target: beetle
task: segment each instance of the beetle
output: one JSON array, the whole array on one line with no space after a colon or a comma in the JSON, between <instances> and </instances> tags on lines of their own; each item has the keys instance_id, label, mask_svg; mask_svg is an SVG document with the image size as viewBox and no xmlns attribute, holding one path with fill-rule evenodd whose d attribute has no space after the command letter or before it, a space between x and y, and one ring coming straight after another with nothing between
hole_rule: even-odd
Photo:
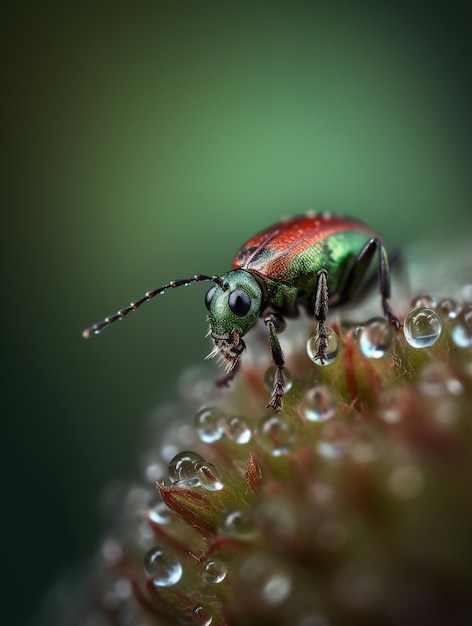
<instances>
[{"instance_id":1,"label":"beetle","mask_svg":"<svg viewBox=\"0 0 472 626\"><path fill-rule=\"evenodd\" d=\"M82 332L85 338L100 332L107 326L124 317L147 301L171 288L187 285L192 282L209 281L216 283L206 292L205 303L208 311L209 331L215 345L208 358L220 354L226 362L226 374L216 382L218 386L227 386L239 369L241 357L246 347L243 338L262 317L266 328L270 353L275 369L273 387L268 407L276 411L282 411L285 381L283 352L277 335L285 329L285 318L297 318L301 307L313 316L317 324L318 349L315 356L322 364L327 360L328 332L326 322L329 308L351 303L361 296L372 281L371 261L377 255L377 275L383 313L391 324L399 328L400 322L393 312L390 302L390 277L388 252L379 235L368 225L354 218L332 213L309 212L304 215L287 218L260 232L245 243L234 257L231 270L219 276L198 274L189 278L174 280L148 292L122 309Z\"/></svg>"}]
</instances>

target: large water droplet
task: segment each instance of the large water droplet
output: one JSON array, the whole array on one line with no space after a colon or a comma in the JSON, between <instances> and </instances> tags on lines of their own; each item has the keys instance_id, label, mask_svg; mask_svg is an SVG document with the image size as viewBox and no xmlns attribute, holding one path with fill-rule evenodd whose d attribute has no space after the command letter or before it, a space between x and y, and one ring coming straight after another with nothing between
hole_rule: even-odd
<instances>
[{"instance_id":1,"label":"large water droplet","mask_svg":"<svg viewBox=\"0 0 472 626\"><path fill-rule=\"evenodd\" d=\"M359 347L366 358L372 358L376 359L384 357L388 353L392 347L394 339L394 333L392 325L386 320L382 318L373 318L366 323L360 330L358 334Z\"/></svg>"},{"instance_id":2,"label":"large water droplet","mask_svg":"<svg viewBox=\"0 0 472 626\"><path fill-rule=\"evenodd\" d=\"M269 391L272 391L273 387L276 369L276 366L270 366L266 371L264 377L264 381L266 386ZM283 373L284 371L285 378L284 393L287 393L291 389L293 384L293 380L291 374L287 368L284 368Z\"/></svg>"},{"instance_id":3,"label":"large water droplet","mask_svg":"<svg viewBox=\"0 0 472 626\"><path fill-rule=\"evenodd\" d=\"M207 407L200 410L195 417L195 425L196 431L202 442L209 443L213 443L218 441L224 437L224 431L223 424L226 418L225 412L215 407Z\"/></svg>"},{"instance_id":4,"label":"large water droplet","mask_svg":"<svg viewBox=\"0 0 472 626\"><path fill-rule=\"evenodd\" d=\"M306 345L307 354L314 363L318 365L328 365L334 361L338 354L339 350L339 338L332 328L328 327L327 330L328 335L327 350L327 357L322 363L317 354L319 347L319 337L318 332L316 329L309 338Z\"/></svg>"},{"instance_id":5,"label":"large water droplet","mask_svg":"<svg viewBox=\"0 0 472 626\"><path fill-rule=\"evenodd\" d=\"M197 474L197 464L204 462L204 458L200 455L194 452L185 451L176 455L171 461L169 465L169 478L173 483L180 480L193 481L197 484L198 483Z\"/></svg>"},{"instance_id":6,"label":"large water droplet","mask_svg":"<svg viewBox=\"0 0 472 626\"><path fill-rule=\"evenodd\" d=\"M196 468L197 472L197 477L202 487L209 491L218 491L223 489L224 485L221 479L219 471L213 464L206 462L197 464Z\"/></svg>"},{"instance_id":7,"label":"large water droplet","mask_svg":"<svg viewBox=\"0 0 472 626\"><path fill-rule=\"evenodd\" d=\"M332 390L327 385L317 385L306 392L305 393L299 406L299 413L308 420L318 422L327 420L334 416L338 402Z\"/></svg>"},{"instance_id":8,"label":"large water droplet","mask_svg":"<svg viewBox=\"0 0 472 626\"><path fill-rule=\"evenodd\" d=\"M457 316L451 326L451 334L453 342L460 348L469 348L472 344L472 308L464 308Z\"/></svg>"},{"instance_id":9,"label":"large water droplet","mask_svg":"<svg viewBox=\"0 0 472 626\"><path fill-rule=\"evenodd\" d=\"M442 330L442 323L440 317L434 310L427 308L420 308L414 310L409 313L404 322L404 334L407 341L413 348L426 348L431 346L436 342L440 335Z\"/></svg>"},{"instance_id":10,"label":"large water droplet","mask_svg":"<svg viewBox=\"0 0 472 626\"><path fill-rule=\"evenodd\" d=\"M202 572L202 576L204 580L208 583L213 584L218 584L224 580L227 573L227 569L224 563L216 559L209 559L203 566Z\"/></svg>"},{"instance_id":11,"label":"large water droplet","mask_svg":"<svg viewBox=\"0 0 472 626\"><path fill-rule=\"evenodd\" d=\"M145 556L144 563L146 574L151 578L152 582L155 586L164 587L175 585L180 579L183 573L182 566L175 553L169 547L164 547L156 546L148 551Z\"/></svg>"},{"instance_id":12,"label":"large water droplet","mask_svg":"<svg viewBox=\"0 0 472 626\"><path fill-rule=\"evenodd\" d=\"M245 418L236 415L234 416L228 417L224 423L224 429L228 438L235 443L241 445L248 443L251 439L252 435L251 431Z\"/></svg>"},{"instance_id":13,"label":"large water droplet","mask_svg":"<svg viewBox=\"0 0 472 626\"><path fill-rule=\"evenodd\" d=\"M270 413L259 422L257 429L257 438L258 442L265 451L274 456L280 456L288 453L292 448L295 437L294 429L290 422L284 417Z\"/></svg>"}]
</instances>

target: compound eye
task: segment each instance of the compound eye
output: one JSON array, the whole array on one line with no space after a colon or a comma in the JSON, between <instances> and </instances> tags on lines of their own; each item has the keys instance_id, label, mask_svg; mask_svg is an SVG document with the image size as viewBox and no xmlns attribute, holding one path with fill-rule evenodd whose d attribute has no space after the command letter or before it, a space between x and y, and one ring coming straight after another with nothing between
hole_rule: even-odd
<instances>
[{"instance_id":1,"label":"compound eye","mask_svg":"<svg viewBox=\"0 0 472 626\"><path fill-rule=\"evenodd\" d=\"M234 314L238 316L243 316L250 310L251 306L251 300L249 295L245 291L241 289L237 289L232 292L229 296L228 303L229 307Z\"/></svg>"},{"instance_id":2,"label":"compound eye","mask_svg":"<svg viewBox=\"0 0 472 626\"><path fill-rule=\"evenodd\" d=\"M207 309L209 309L211 301L215 292L216 287L214 286L208 290L208 291L205 296L205 304Z\"/></svg>"}]
</instances>

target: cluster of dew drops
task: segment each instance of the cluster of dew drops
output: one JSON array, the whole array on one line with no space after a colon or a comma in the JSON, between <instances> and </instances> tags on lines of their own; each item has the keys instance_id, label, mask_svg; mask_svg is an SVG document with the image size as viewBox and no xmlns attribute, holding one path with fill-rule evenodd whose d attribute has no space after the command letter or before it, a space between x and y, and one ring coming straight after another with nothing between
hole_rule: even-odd
<instances>
[{"instance_id":1,"label":"cluster of dew drops","mask_svg":"<svg viewBox=\"0 0 472 626\"><path fill-rule=\"evenodd\" d=\"M271 412L264 415L254 427L245 417L238 415L229 416L220 408L204 407L195 415L195 428L198 438L205 444L213 444L226 439L239 446L244 446L254 439L264 452L275 457L287 454L294 446L296 435L292 424L284 415ZM402 331L408 346L420 350L433 347L443 333L447 333L455 348L469 353L467 359L472 364L469 350L472 346L472 284L469 289L470 293L463 303L450 298L437 301L427 295L414 300L410 311L404 320ZM191 488L199 487L212 492L224 489L224 483L217 467L195 452L180 452L170 461L168 475L171 482ZM391 352L396 340L395 330L384 318L376 317L356 328L353 334L358 348L368 359L382 359ZM172 587L179 582L183 574L182 563L172 548L162 545L153 547L145 554L144 567L146 575L155 587ZM298 406L301 415L307 422L324 422L335 416L339 400L334 390L325 384L317 384L306 392ZM284 601L290 593L290 576L268 566L268 573L260 590L268 604L276 605ZM234 510L224 513L218 531L225 536L251 540L253 531L250 519L243 511ZM306 350L309 358L318 366L330 365L338 358L340 342L335 330L328 328L328 359L321 364L317 356L318 337L315 331L307 341ZM408 466L397 471L390 482L391 491L400 497L410 497L413 484L420 484L420 476L413 476L414 468ZM226 579L227 567L219 558L208 558L201 566L202 581L211 585L218 585ZM168 524L173 516L161 499L148 511L149 519L156 524ZM215 622L211 606L200 604L194 608L193 619L196 624L207 626ZM320 439L317 444L317 453L330 459L340 452L338 442ZM266 370L265 385L270 391L275 371L273 367ZM286 370L285 394L289 393L293 383L289 372ZM391 421L395 418L386 407L384 420ZM400 474L409 471L408 477Z\"/></svg>"}]
</instances>

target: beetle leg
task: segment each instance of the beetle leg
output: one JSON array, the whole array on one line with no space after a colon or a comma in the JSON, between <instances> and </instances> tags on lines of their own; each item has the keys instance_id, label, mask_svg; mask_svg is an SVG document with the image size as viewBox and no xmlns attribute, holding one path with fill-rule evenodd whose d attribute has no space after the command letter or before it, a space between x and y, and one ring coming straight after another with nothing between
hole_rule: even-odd
<instances>
[{"instance_id":1,"label":"beetle leg","mask_svg":"<svg viewBox=\"0 0 472 626\"><path fill-rule=\"evenodd\" d=\"M285 362L282 349L276 333L282 330L285 326L283 318L272 313L270 313L263 319L267 329L269 345L272 360L276 368L275 372L272 392L270 401L267 407L271 408L275 411L281 411L283 407L284 388L286 383L285 376L283 369Z\"/></svg>"},{"instance_id":2,"label":"beetle leg","mask_svg":"<svg viewBox=\"0 0 472 626\"><path fill-rule=\"evenodd\" d=\"M315 358L318 358L323 364L327 359L328 333L327 331L326 322L328 312L329 295L328 292L328 273L326 269L322 268L317 273L317 280L314 301L314 316L318 323L318 328L317 332L318 340L318 349Z\"/></svg>"},{"instance_id":3,"label":"beetle leg","mask_svg":"<svg viewBox=\"0 0 472 626\"><path fill-rule=\"evenodd\" d=\"M233 380L239 369L240 365L239 358L235 363L231 370L224 375L218 378L215 383L217 387L228 387L230 382Z\"/></svg>"},{"instance_id":4,"label":"beetle leg","mask_svg":"<svg viewBox=\"0 0 472 626\"><path fill-rule=\"evenodd\" d=\"M349 274L339 300L336 304L341 304L353 299L355 293L359 291L360 285L368 270L370 264L375 254L378 253L378 272L379 290L381 295L383 312L389 322L397 328L401 325L399 320L394 314L389 300L391 291L390 286L390 275L388 254L382 243L376 238L371 238L364 246L359 253Z\"/></svg>"}]
</instances>

